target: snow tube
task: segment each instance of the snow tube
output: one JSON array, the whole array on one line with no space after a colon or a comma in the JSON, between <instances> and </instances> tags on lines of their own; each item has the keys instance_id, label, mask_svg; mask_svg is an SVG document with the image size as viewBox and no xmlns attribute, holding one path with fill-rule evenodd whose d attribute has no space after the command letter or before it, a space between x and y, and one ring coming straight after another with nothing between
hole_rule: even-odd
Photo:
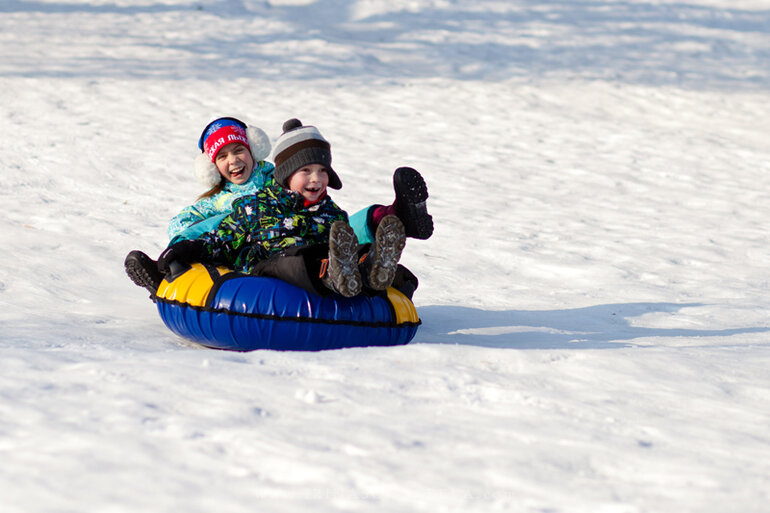
<instances>
[{"instance_id":1,"label":"snow tube","mask_svg":"<svg viewBox=\"0 0 770 513\"><path fill-rule=\"evenodd\" d=\"M243 351L262 349L312 351L353 347L404 345L412 339L421 323L411 300L394 288L390 288L383 294L371 297L362 295L351 298L334 295L322 297L277 279L245 275L226 268L195 263L182 273L163 281L154 297L160 316L168 328L178 335L210 348Z\"/></svg>"}]
</instances>

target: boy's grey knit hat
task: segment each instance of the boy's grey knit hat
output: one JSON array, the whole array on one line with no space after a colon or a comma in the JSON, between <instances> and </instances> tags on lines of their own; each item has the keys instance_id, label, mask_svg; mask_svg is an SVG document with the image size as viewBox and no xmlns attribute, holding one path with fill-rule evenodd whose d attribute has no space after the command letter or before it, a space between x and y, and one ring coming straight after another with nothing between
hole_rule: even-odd
<instances>
[{"instance_id":1,"label":"boy's grey knit hat","mask_svg":"<svg viewBox=\"0 0 770 513\"><path fill-rule=\"evenodd\" d=\"M329 179L328 187L339 190L342 186L341 180L331 166L331 157L330 144L314 126L303 126L300 120L294 118L284 122L282 135L278 139L273 148L273 161L275 165L274 175L277 182L287 188L290 176L297 170L309 164L321 164L327 168Z\"/></svg>"}]
</instances>

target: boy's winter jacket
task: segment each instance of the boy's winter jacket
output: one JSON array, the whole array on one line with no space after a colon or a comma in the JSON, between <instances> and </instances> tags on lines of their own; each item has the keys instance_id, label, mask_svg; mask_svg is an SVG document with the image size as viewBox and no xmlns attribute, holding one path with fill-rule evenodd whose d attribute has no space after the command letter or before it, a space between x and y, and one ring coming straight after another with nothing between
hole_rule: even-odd
<instances>
[{"instance_id":1,"label":"boy's winter jacket","mask_svg":"<svg viewBox=\"0 0 770 513\"><path fill-rule=\"evenodd\" d=\"M348 222L348 214L335 204L328 195L310 206L305 206L303 196L273 184L256 193L236 200L232 206L232 212L221 221L216 229L200 237L205 244L208 259L228 266L237 271L250 273L258 263L289 248L328 243L329 231L333 222L340 220Z\"/></svg>"},{"instance_id":2,"label":"boy's winter jacket","mask_svg":"<svg viewBox=\"0 0 770 513\"><path fill-rule=\"evenodd\" d=\"M239 198L254 194L263 188L272 184L274 168L272 163L265 161L260 161L256 165L248 181L239 185L228 181L222 191L213 196L200 199L193 204L185 208L170 221L168 228L168 234L172 244L181 240L188 240L197 238L202 234L213 230L222 219L231 212L233 202Z\"/></svg>"}]
</instances>

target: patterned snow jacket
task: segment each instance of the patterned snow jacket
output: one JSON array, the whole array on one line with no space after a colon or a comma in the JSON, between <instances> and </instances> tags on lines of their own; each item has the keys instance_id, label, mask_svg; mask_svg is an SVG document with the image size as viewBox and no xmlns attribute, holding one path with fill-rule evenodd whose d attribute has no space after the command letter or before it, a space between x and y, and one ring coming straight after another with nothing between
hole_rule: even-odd
<instances>
[{"instance_id":1,"label":"patterned snow jacket","mask_svg":"<svg viewBox=\"0 0 770 513\"><path fill-rule=\"evenodd\" d=\"M221 221L217 229L204 235L200 239L204 242L208 260L226 265L234 270L249 273L256 264L290 247L320 244L328 244L329 233L332 223L338 220L348 221L348 214L335 204L328 195L313 205L304 206L304 197L274 184L252 195L238 199L232 204L233 211Z\"/></svg>"},{"instance_id":2,"label":"patterned snow jacket","mask_svg":"<svg viewBox=\"0 0 770 513\"><path fill-rule=\"evenodd\" d=\"M231 212L233 203L236 199L254 194L263 188L273 183L274 165L264 160L256 163L255 167L249 179L244 183L239 185L228 181L222 191L210 197L200 199L193 204L185 208L170 221L168 228L168 235L172 243L180 240L193 239L215 228L221 219Z\"/></svg>"}]
</instances>

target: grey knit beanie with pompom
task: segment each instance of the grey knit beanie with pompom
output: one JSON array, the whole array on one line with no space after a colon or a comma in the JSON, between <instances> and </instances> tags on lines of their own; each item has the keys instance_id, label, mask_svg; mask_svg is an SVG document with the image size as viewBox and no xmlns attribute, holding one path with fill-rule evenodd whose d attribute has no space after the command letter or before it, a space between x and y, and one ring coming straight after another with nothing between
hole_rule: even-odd
<instances>
[{"instance_id":1,"label":"grey knit beanie with pompom","mask_svg":"<svg viewBox=\"0 0 770 513\"><path fill-rule=\"evenodd\" d=\"M329 187L333 189L339 189L343 186L340 178L331 166L332 159L329 142L324 138L315 126L303 126L300 120L293 118L283 124L283 132L274 145L272 159L275 165L274 175L277 182L283 186L288 188L288 181L293 173L304 166L311 164L319 164L326 167L329 178Z\"/></svg>"}]
</instances>

